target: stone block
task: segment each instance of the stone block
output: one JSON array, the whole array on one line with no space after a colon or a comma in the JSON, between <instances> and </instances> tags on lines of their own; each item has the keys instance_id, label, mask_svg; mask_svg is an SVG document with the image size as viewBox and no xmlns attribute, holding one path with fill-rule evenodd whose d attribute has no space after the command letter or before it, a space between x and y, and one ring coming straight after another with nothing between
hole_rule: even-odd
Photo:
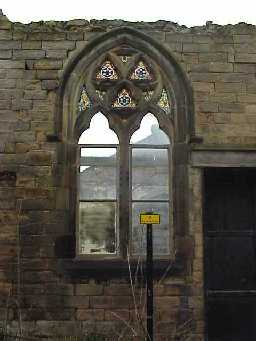
<instances>
[{"instance_id":1,"label":"stone block","mask_svg":"<svg viewBox=\"0 0 256 341\"><path fill-rule=\"evenodd\" d=\"M22 79L26 76L25 72L26 72L25 70L17 69L7 69L6 72L6 78L9 79Z\"/></svg>"},{"instance_id":2,"label":"stone block","mask_svg":"<svg viewBox=\"0 0 256 341\"><path fill-rule=\"evenodd\" d=\"M134 306L134 304L132 296L127 296L124 295L120 296L113 296L112 299L112 308L121 308L119 309L123 308L127 309Z\"/></svg>"},{"instance_id":3,"label":"stone block","mask_svg":"<svg viewBox=\"0 0 256 341\"><path fill-rule=\"evenodd\" d=\"M15 41L9 40L11 41L0 41L0 50L18 49L22 48L21 47L21 42L19 41Z\"/></svg>"},{"instance_id":4,"label":"stone block","mask_svg":"<svg viewBox=\"0 0 256 341\"><path fill-rule=\"evenodd\" d=\"M213 116L213 121L216 123L227 123L231 122L231 114L229 113L214 113Z\"/></svg>"},{"instance_id":5,"label":"stone block","mask_svg":"<svg viewBox=\"0 0 256 341\"><path fill-rule=\"evenodd\" d=\"M192 43L193 41L193 35L189 33L182 33L170 32L166 32L166 41L167 43L172 42Z\"/></svg>"},{"instance_id":6,"label":"stone block","mask_svg":"<svg viewBox=\"0 0 256 341\"><path fill-rule=\"evenodd\" d=\"M115 320L120 321L128 321L130 318L130 313L129 309L114 309L112 310L106 310L105 313L105 318L103 318L107 321L111 321Z\"/></svg>"},{"instance_id":7,"label":"stone block","mask_svg":"<svg viewBox=\"0 0 256 341\"><path fill-rule=\"evenodd\" d=\"M253 35L245 34L235 34L234 33L233 38L235 44L240 43L253 43L254 41L254 37Z\"/></svg>"},{"instance_id":8,"label":"stone block","mask_svg":"<svg viewBox=\"0 0 256 341\"><path fill-rule=\"evenodd\" d=\"M215 82L249 82L253 83L255 80L254 75L241 74L235 73L208 73L197 73L193 72L190 77L192 81L196 81Z\"/></svg>"},{"instance_id":9,"label":"stone block","mask_svg":"<svg viewBox=\"0 0 256 341\"><path fill-rule=\"evenodd\" d=\"M0 59L11 59L12 55L12 51L10 50L0 50Z\"/></svg>"},{"instance_id":10,"label":"stone block","mask_svg":"<svg viewBox=\"0 0 256 341\"><path fill-rule=\"evenodd\" d=\"M210 62L209 71L212 72L233 72L233 65L232 63L216 62Z\"/></svg>"},{"instance_id":11,"label":"stone block","mask_svg":"<svg viewBox=\"0 0 256 341\"><path fill-rule=\"evenodd\" d=\"M56 335L58 339L66 339L71 341L72 339L77 340L80 338L76 338L76 335L79 335L79 330L80 332L81 326L75 321L56 321L52 320L54 321L36 321L36 326L35 331L33 335L35 336L39 336L40 340L42 338L52 339L54 334L56 340Z\"/></svg>"},{"instance_id":12,"label":"stone block","mask_svg":"<svg viewBox=\"0 0 256 341\"><path fill-rule=\"evenodd\" d=\"M22 49L27 50L31 50L29 49L36 50L40 50L42 48L42 44L41 41L33 41L27 40L29 41L23 41L21 42L22 46Z\"/></svg>"},{"instance_id":13,"label":"stone block","mask_svg":"<svg viewBox=\"0 0 256 341\"><path fill-rule=\"evenodd\" d=\"M249 74L250 73L254 74L256 71L256 64L251 64L247 63L245 64L241 64L235 63L234 66L234 72L245 73Z\"/></svg>"},{"instance_id":14,"label":"stone block","mask_svg":"<svg viewBox=\"0 0 256 341\"><path fill-rule=\"evenodd\" d=\"M28 119L28 113L26 112L24 112L24 110L28 110L32 109L33 105L33 101L31 100L25 100L20 98L18 99L13 99L12 102L12 109L15 110L19 110L23 111L16 115L24 120L24 118Z\"/></svg>"},{"instance_id":15,"label":"stone block","mask_svg":"<svg viewBox=\"0 0 256 341\"><path fill-rule=\"evenodd\" d=\"M58 71L56 70L37 70L36 73L36 77L37 79L46 80L54 80L59 78Z\"/></svg>"},{"instance_id":16,"label":"stone block","mask_svg":"<svg viewBox=\"0 0 256 341\"><path fill-rule=\"evenodd\" d=\"M33 99L31 100L46 99L47 97L47 92L44 90L25 90L24 93L24 99L26 100L28 100Z\"/></svg>"},{"instance_id":17,"label":"stone block","mask_svg":"<svg viewBox=\"0 0 256 341\"><path fill-rule=\"evenodd\" d=\"M6 70L2 69L0 71L0 79L2 79L6 78L7 70L5 69Z\"/></svg>"},{"instance_id":18,"label":"stone block","mask_svg":"<svg viewBox=\"0 0 256 341\"><path fill-rule=\"evenodd\" d=\"M197 64L199 62L198 53L183 53L182 56L182 61L187 65L188 63L193 64Z\"/></svg>"},{"instance_id":19,"label":"stone block","mask_svg":"<svg viewBox=\"0 0 256 341\"><path fill-rule=\"evenodd\" d=\"M18 220L17 212L14 211L2 210L0 212L0 223L1 225L10 224L17 224Z\"/></svg>"},{"instance_id":20,"label":"stone block","mask_svg":"<svg viewBox=\"0 0 256 341\"><path fill-rule=\"evenodd\" d=\"M211 45L211 52L221 52L234 53L234 47L233 43L215 43Z\"/></svg>"},{"instance_id":21,"label":"stone block","mask_svg":"<svg viewBox=\"0 0 256 341\"><path fill-rule=\"evenodd\" d=\"M256 46L255 42L250 44L248 43L234 44L234 49L236 53L240 53L255 54L256 52Z\"/></svg>"},{"instance_id":22,"label":"stone block","mask_svg":"<svg viewBox=\"0 0 256 341\"><path fill-rule=\"evenodd\" d=\"M211 48L209 44L190 43L183 43L183 52L211 52Z\"/></svg>"},{"instance_id":23,"label":"stone block","mask_svg":"<svg viewBox=\"0 0 256 341\"><path fill-rule=\"evenodd\" d=\"M205 34L199 33L201 34L194 34L192 38L192 40L194 43L198 43L203 44L203 43L210 44L213 42L213 36L209 34Z\"/></svg>"},{"instance_id":24,"label":"stone block","mask_svg":"<svg viewBox=\"0 0 256 341\"><path fill-rule=\"evenodd\" d=\"M0 30L0 40L11 40L12 38L12 32L8 30Z\"/></svg>"},{"instance_id":25,"label":"stone block","mask_svg":"<svg viewBox=\"0 0 256 341\"><path fill-rule=\"evenodd\" d=\"M75 288L76 295L84 295L91 296L102 295L103 293L103 285L89 284L77 284Z\"/></svg>"},{"instance_id":26,"label":"stone block","mask_svg":"<svg viewBox=\"0 0 256 341\"><path fill-rule=\"evenodd\" d=\"M41 40L48 40L52 41L65 40L66 34L63 32L30 32L28 35L28 40L36 40L40 41Z\"/></svg>"},{"instance_id":27,"label":"stone block","mask_svg":"<svg viewBox=\"0 0 256 341\"><path fill-rule=\"evenodd\" d=\"M159 297L155 297L155 303L159 310L160 309L175 309L175 307L177 308L180 304L180 297L178 296L161 296Z\"/></svg>"},{"instance_id":28,"label":"stone block","mask_svg":"<svg viewBox=\"0 0 256 341\"><path fill-rule=\"evenodd\" d=\"M69 296L74 294L74 285L70 284L47 284L45 287L45 291L46 291L48 295L54 295Z\"/></svg>"},{"instance_id":29,"label":"stone block","mask_svg":"<svg viewBox=\"0 0 256 341\"><path fill-rule=\"evenodd\" d=\"M119 283L121 284L112 284L105 286L104 287L104 295L111 296L121 296L125 295L127 296L132 294L131 287L131 285L129 284L123 284Z\"/></svg>"},{"instance_id":30,"label":"stone block","mask_svg":"<svg viewBox=\"0 0 256 341\"><path fill-rule=\"evenodd\" d=\"M24 71L24 80L36 79L36 70L28 70L30 69Z\"/></svg>"},{"instance_id":31,"label":"stone block","mask_svg":"<svg viewBox=\"0 0 256 341\"><path fill-rule=\"evenodd\" d=\"M15 123L14 122L2 121L0 119L0 132L10 132L14 130Z\"/></svg>"},{"instance_id":32,"label":"stone block","mask_svg":"<svg viewBox=\"0 0 256 341\"><path fill-rule=\"evenodd\" d=\"M73 319L75 315L75 309L63 309L55 308L48 308L45 312L45 320L52 321L69 321Z\"/></svg>"},{"instance_id":33,"label":"stone block","mask_svg":"<svg viewBox=\"0 0 256 341\"><path fill-rule=\"evenodd\" d=\"M15 90L8 90L0 89L0 100L4 100L11 99L13 96ZM13 120L13 118L12 111L6 110L2 110L4 111L0 111L0 117L1 121L4 117L4 119L8 118L8 113L10 113L10 119ZM1 86L1 81L0 84ZM7 112L7 116L6 114Z\"/></svg>"},{"instance_id":34,"label":"stone block","mask_svg":"<svg viewBox=\"0 0 256 341\"><path fill-rule=\"evenodd\" d=\"M216 92L229 93L240 93L245 91L246 89L246 88L245 84L241 82L242 83L238 83L222 82L216 82L215 84L215 88Z\"/></svg>"},{"instance_id":35,"label":"stone block","mask_svg":"<svg viewBox=\"0 0 256 341\"><path fill-rule=\"evenodd\" d=\"M15 257L17 255L16 250L16 242L14 243L9 242L4 244L5 243L0 242L0 254L1 258L6 257ZM11 206L7 208L13 209L14 207L15 206ZM2 204L0 201L0 209L2 205ZM0 299L0 304L1 302L1 297Z\"/></svg>"},{"instance_id":36,"label":"stone block","mask_svg":"<svg viewBox=\"0 0 256 341\"><path fill-rule=\"evenodd\" d=\"M76 319L78 320L82 320L84 321L88 320L95 321L100 321L104 320L104 309L77 309L76 315Z\"/></svg>"},{"instance_id":37,"label":"stone block","mask_svg":"<svg viewBox=\"0 0 256 341\"><path fill-rule=\"evenodd\" d=\"M25 199L22 201L22 205L24 210L50 210L54 208L54 204L53 200L37 198L35 199Z\"/></svg>"},{"instance_id":38,"label":"stone block","mask_svg":"<svg viewBox=\"0 0 256 341\"><path fill-rule=\"evenodd\" d=\"M51 152L39 150L32 150L34 151L30 151L27 156L27 163L31 165L51 165L52 163L52 159L53 155Z\"/></svg>"},{"instance_id":39,"label":"stone block","mask_svg":"<svg viewBox=\"0 0 256 341\"><path fill-rule=\"evenodd\" d=\"M256 103L256 98L255 94L242 94L237 96L237 101L241 103L248 103L248 104L252 103Z\"/></svg>"},{"instance_id":40,"label":"stone block","mask_svg":"<svg viewBox=\"0 0 256 341\"><path fill-rule=\"evenodd\" d=\"M198 59L199 57L199 62L227 62L227 53L225 52L219 52L213 53L215 52L211 52L209 53L200 53Z\"/></svg>"},{"instance_id":41,"label":"stone block","mask_svg":"<svg viewBox=\"0 0 256 341\"><path fill-rule=\"evenodd\" d=\"M43 70L55 70L62 69L63 65L62 61L52 60L47 59L44 59L34 62L33 67L34 69Z\"/></svg>"},{"instance_id":42,"label":"stone block","mask_svg":"<svg viewBox=\"0 0 256 341\"><path fill-rule=\"evenodd\" d=\"M237 99L236 94L229 92L230 93L226 92L223 93L219 92L215 92L212 94L208 94L210 93L205 94L203 100L206 101L211 101L217 103L232 103L236 102ZM199 98L196 100L200 100Z\"/></svg>"},{"instance_id":43,"label":"stone block","mask_svg":"<svg viewBox=\"0 0 256 341\"><path fill-rule=\"evenodd\" d=\"M108 309L112 307L112 297L110 296L90 296L90 308L97 309Z\"/></svg>"},{"instance_id":44,"label":"stone block","mask_svg":"<svg viewBox=\"0 0 256 341\"><path fill-rule=\"evenodd\" d=\"M42 83L42 89L49 90L53 90L59 87L59 81L57 80L43 80Z\"/></svg>"},{"instance_id":45,"label":"stone block","mask_svg":"<svg viewBox=\"0 0 256 341\"><path fill-rule=\"evenodd\" d=\"M57 278L54 272L55 271L43 271L39 270L41 271L24 271L23 275L24 281L24 282L29 283L34 283L32 284L41 283L48 283L52 282L56 283ZM55 298L60 300L63 299L59 296L51 295L52 296L48 299L53 301ZM54 303L51 304L54 305ZM38 244L37 247L38 249Z\"/></svg>"},{"instance_id":46,"label":"stone block","mask_svg":"<svg viewBox=\"0 0 256 341\"><path fill-rule=\"evenodd\" d=\"M89 297L87 296L66 296L64 300L63 298L63 306L68 307L81 308L85 309L89 308Z\"/></svg>"},{"instance_id":47,"label":"stone block","mask_svg":"<svg viewBox=\"0 0 256 341\"><path fill-rule=\"evenodd\" d=\"M0 69L25 69L25 62L23 61L4 60L0 60Z\"/></svg>"},{"instance_id":48,"label":"stone block","mask_svg":"<svg viewBox=\"0 0 256 341\"><path fill-rule=\"evenodd\" d=\"M27 38L27 33L23 31L23 32L19 30L14 30L13 33L13 40L18 40L18 41L22 40L26 40Z\"/></svg>"},{"instance_id":49,"label":"stone block","mask_svg":"<svg viewBox=\"0 0 256 341\"><path fill-rule=\"evenodd\" d=\"M67 50L47 50L46 53L46 58L53 59L65 59L67 56Z\"/></svg>"},{"instance_id":50,"label":"stone block","mask_svg":"<svg viewBox=\"0 0 256 341\"><path fill-rule=\"evenodd\" d=\"M39 187L33 188L28 188L16 187L15 194L16 198L24 199L25 198L46 198L51 199L49 198L54 198L54 191L50 189L38 188ZM49 237L48 237L49 239L51 238ZM22 205L22 200L21 203Z\"/></svg>"},{"instance_id":51,"label":"stone block","mask_svg":"<svg viewBox=\"0 0 256 341\"><path fill-rule=\"evenodd\" d=\"M0 16L0 29L5 30L10 30L12 26L12 22L8 20L9 19L5 16Z\"/></svg>"},{"instance_id":52,"label":"stone block","mask_svg":"<svg viewBox=\"0 0 256 341\"><path fill-rule=\"evenodd\" d=\"M3 79L2 81L1 79L0 85L0 89L12 89L16 87L16 80L14 79Z\"/></svg>"},{"instance_id":53,"label":"stone block","mask_svg":"<svg viewBox=\"0 0 256 341\"><path fill-rule=\"evenodd\" d=\"M190 71L195 72L209 72L210 67L210 63L199 63L195 64L193 66L193 63L190 67Z\"/></svg>"},{"instance_id":54,"label":"stone block","mask_svg":"<svg viewBox=\"0 0 256 341\"><path fill-rule=\"evenodd\" d=\"M67 32L67 38L68 40L72 40L76 41L79 40L79 41L83 40L83 32L69 31L71 32Z\"/></svg>"},{"instance_id":55,"label":"stone block","mask_svg":"<svg viewBox=\"0 0 256 341\"><path fill-rule=\"evenodd\" d=\"M42 44L42 48L46 50L64 50L62 49L69 50L73 50L75 47L75 42L73 41L67 40L69 41L43 41Z\"/></svg>"},{"instance_id":56,"label":"stone block","mask_svg":"<svg viewBox=\"0 0 256 341\"><path fill-rule=\"evenodd\" d=\"M214 91L214 83L206 82L193 82L192 87L193 85L194 90L197 91L211 93Z\"/></svg>"},{"instance_id":57,"label":"stone block","mask_svg":"<svg viewBox=\"0 0 256 341\"><path fill-rule=\"evenodd\" d=\"M45 57L45 51L41 50L37 49L39 50L27 49L28 50L22 49L24 50L14 50L13 53L13 59L18 59L16 60L23 59L40 59Z\"/></svg>"},{"instance_id":58,"label":"stone block","mask_svg":"<svg viewBox=\"0 0 256 341\"><path fill-rule=\"evenodd\" d=\"M256 104L250 104L246 105L246 113L249 114L256 114Z\"/></svg>"},{"instance_id":59,"label":"stone block","mask_svg":"<svg viewBox=\"0 0 256 341\"><path fill-rule=\"evenodd\" d=\"M31 124L31 130L34 131L44 131L49 133L49 134L53 132L54 126L52 122L46 121L32 121Z\"/></svg>"},{"instance_id":60,"label":"stone block","mask_svg":"<svg viewBox=\"0 0 256 341\"><path fill-rule=\"evenodd\" d=\"M164 284L162 287L162 291L161 288L160 288L159 292L156 285L156 296L176 296L174 297L185 296L187 293L187 289L186 285L182 284L178 284L173 283L175 284Z\"/></svg>"},{"instance_id":61,"label":"stone block","mask_svg":"<svg viewBox=\"0 0 256 341\"><path fill-rule=\"evenodd\" d=\"M235 54L235 62L244 63L256 63L256 53L239 53Z\"/></svg>"},{"instance_id":62,"label":"stone block","mask_svg":"<svg viewBox=\"0 0 256 341\"><path fill-rule=\"evenodd\" d=\"M202 102L197 104L197 107L200 112L210 112L210 113L214 112L218 112L218 104L213 102Z\"/></svg>"},{"instance_id":63,"label":"stone block","mask_svg":"<svg viewBox=\"0 0 256 341\"><path fill-rule=\"evenodd\" d=\"M0 100L0 110L6 110L11 109L11 101L9 100Z\"/></svg>"}]
</instances>

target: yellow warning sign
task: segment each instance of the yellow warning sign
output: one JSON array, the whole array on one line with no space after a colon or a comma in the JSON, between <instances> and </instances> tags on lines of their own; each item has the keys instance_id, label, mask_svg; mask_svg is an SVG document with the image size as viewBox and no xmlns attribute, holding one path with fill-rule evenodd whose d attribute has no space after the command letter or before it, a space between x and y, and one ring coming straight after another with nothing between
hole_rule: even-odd
<instances>
[{"instance_id":1,"label":"yellow warning sign","mask_svg":"<svg viewBox=\"0 0 256 341\"><path fill-rule=\"evenodd\" d=\"M140 216L140 224L160 224L160 214L154 213L141 213Z\"/></svg>"}]
</instances>

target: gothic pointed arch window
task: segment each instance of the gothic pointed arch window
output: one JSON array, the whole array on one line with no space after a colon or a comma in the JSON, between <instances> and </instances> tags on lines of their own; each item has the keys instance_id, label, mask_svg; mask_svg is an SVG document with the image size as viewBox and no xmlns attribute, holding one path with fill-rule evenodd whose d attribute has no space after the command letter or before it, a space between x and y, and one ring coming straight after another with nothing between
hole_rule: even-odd
<instances>
[{"instance_id":1,"label":"gothic pointed arch window","mask_svg":"<svg viewBox=\"0 0 256 341\"><path fill-rule=\"evenodd\" d=\"M139 212L151 210L161 213L161 223L154 231L154 251L155 257L169 257L172 251L173 223L173 166L172 162L173 128L173 110L175 102L165 77L158 65L149 57L137 50L126 45L122 45L109 51L101 56L93 63L82 84L77 102L77 116L75 128L75 133L77 137L77 203L76 207L77 245L76 252L79 257L114 258L127 259L128 252L133 257L145 254L145 231L139 223Z\"/></svg>"},{"instance_id":2,"label":"gothic pointed arch window","mask_svg":"<svg viewBox=\"0 0 256 341\"><path fill-rule=\"evenodd\" d=\"M161 224L154 231L154 257L159 260L159 269L165 269L170 260L174 260L186 250L183 245L189 232L187 195L188 187L188 143L194 135L192 91L188 81L181 68L170 53L162 46L145 34L129 27L120 27L100 36L91 42L70 61L63 75L63 80L58 105L58 118L56 126L60 131L59 137L64 142L65 160L69 198L67 205L69 220L69 233L59 240L60 250L67 250L59 252L60 258L68 258L63 264L76 276L80 274L96 276L95 259L102 265L117 270L116 275L120 275L120 269L127 270L127 261L128 254L135 260L134 264L136 268L137 257L145 255L145 232L138 222L138 215L141 210L153 210L161 213Z\"/></svg>"}]
</instances>

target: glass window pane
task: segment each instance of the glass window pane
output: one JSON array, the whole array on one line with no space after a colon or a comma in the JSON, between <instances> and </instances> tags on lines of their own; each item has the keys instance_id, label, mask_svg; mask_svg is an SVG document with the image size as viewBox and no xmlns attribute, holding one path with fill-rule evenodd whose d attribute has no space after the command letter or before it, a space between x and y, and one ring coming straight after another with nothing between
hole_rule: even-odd
<instances>
[{"instance_id":1,"label":"glass window pane","mask_svg":"<svg viewBox=\"0 0 256 341\"><path fill-rule=\"evenodd\" d=\"M81 148L80 167L79 186L80 200L89 200L116 199L116 188L117 156L117 148Z\"/></svg>"},{"instance_id":2,"label":"glass window pane","mask_svg":"<svg viewBox=\"0 0 256 341\"><path fill-rule=\"evenodd\" d=\"M79 139L79 144L117 144L119 143L118 138L114 131L112 131L109 127L108 121L106 117L101 113L96 113L93 117L90 124L90 128L84 131L81 135Z\"/></svg>"},{"instance_id":3,"label":"glass window pane","mask_svg":"<svg viewBox=\"0 0 256 341\"><path fill-rule=\"evenodd\" d=\"M169 178L168 155L168 149L157 149L134 148L132 151L132 200L168 200L169 196Z\"/></svg>"},{"instance_id":4,"label":"glass window pane","mask_svg":"<svg viewBox=\"0 0 256 341\"><path fill-rule=\"evenodd\" d=\"M170 244L169 221L169 203L155 203L149 202L145 203L137 202L132 203L132 255L141 255L146 253L146 225L141 225L139 221L139 216L141 212L153 211L160 214L160 225L153 225L153 253L155 256L168 255L170 252Z\"/></svg>"},{"instance_id":5,"label":"glass window pane","mask_svg":"<svg viewBox=\"0 0 256 341\"><path fill-rule=\"evenodd\" d=\"M135 131L131 138L130 143L133 144L141 144L160 145L165 144L165 145L170 143L170 141L168 137L159 127L158 122L155 116L154 115L149 113L142 119L140 127L137 131Z\"/></svg>"},{"instance_id":6,"label":"glass window pane","mask_svg":"<svg viewBox=\"0 0 256 341\"><path fill-rule=\"evenodd\" d=\"M106 202L102 203L98 202L80 202L79 211L79 254L89 254L93 255L100 254L116 254L116 202Z\"/></svg>"}]
</instances>

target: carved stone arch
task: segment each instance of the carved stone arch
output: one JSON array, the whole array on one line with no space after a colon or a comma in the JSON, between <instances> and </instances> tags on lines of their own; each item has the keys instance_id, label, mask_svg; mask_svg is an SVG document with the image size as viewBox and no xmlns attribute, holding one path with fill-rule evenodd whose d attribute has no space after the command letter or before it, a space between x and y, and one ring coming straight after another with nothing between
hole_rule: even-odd
<instances>
[{"instance_id":1,"label":"carved stone arch","mask_svg":"<svg viewBox=\"0 0 256 341\"><path fill-rule=\"evenodd\" d=\"M163 71L166 84L166 88L170 96L174 96L175 101L174 114L173 120L175 136L173 137L176 143L187 143L192 135L194 137L194 116L193 95L191 86L185 74L179 64L172 55L166 48L145 34L129 27L122 27L103 34L95 39L69 61L62 75L61 84L56 105L57 112L56 123L56 133L60 136L62 140L68 140L72 139L73 130L77 117L77 105L85 74L90 72L90 67L96 59L113 49L123 44L127 45L138 50L147 57L151 58L159 67Z\"/></svg>"}]
</instances>

